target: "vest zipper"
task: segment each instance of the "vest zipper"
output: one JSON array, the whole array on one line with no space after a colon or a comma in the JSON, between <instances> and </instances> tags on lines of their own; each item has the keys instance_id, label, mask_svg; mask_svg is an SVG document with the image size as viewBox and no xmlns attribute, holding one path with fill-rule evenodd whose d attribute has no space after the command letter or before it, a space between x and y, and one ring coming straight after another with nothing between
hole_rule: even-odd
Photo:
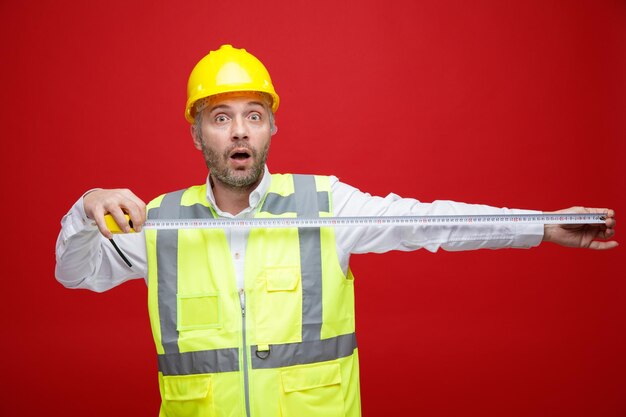
<instances>
[{"instance_id":1,"label":"vest zipper","mask_svg":"<svg viewBox=\"0 0 626 417\"><path fill-rule=\"evenodd\" d=\"M243 289L239 291L240 299L240 303L242 315L242 324L243 346L243 364L244 386L245 407L246 411L246 417L250 417L250 409L249 386L248 359L248 351L249 351L246 340L246 326L245 303L245 293Z\"/></svg>"}]
</instances>

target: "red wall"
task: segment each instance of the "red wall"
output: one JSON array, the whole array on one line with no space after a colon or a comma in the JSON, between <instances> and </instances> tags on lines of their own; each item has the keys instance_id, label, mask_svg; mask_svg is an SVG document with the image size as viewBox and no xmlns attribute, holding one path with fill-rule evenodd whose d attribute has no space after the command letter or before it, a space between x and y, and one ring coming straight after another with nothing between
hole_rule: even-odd
<instances>
[{"instance_id":1,"label":"red wall","mask_svg":"<svg viewBox=\"0 0 626 417\"><path fill-rule=\"evenodd\" d=\"M395 193L424 200L449 199L503 206L551 210L575 205L609 206L624 214L626 103L626 3L622 1L406 1L178 2L120 1L93 2L0 2L0 38L3 86L0 116L3 243L0 362L0 416L156 416L159 403L155 359L146 313L144 284L138 280L104 294L66 290L54 281L54 245L61 217L80 194L91 187L129 187L146 200L164 192L204 181L203 159L192 145L183 115L187 75L197 60L224 42L249 49L267 64L282 100L270 160L271 170L330 174L373 194ZM364 415L473 416L626 416L626 289L623 248L604 253L545 246L536 249L432 254L425 251L354 257L357 280L357 307Z\"/></svg>"}]
</instances>

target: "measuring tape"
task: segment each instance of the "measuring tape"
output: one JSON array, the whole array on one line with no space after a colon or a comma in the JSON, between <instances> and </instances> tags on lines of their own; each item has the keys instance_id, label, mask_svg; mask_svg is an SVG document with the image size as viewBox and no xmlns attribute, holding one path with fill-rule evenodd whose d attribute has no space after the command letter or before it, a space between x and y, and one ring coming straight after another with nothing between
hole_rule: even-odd
<instances>
[{"instance_id":1,"label":"measuring tape","mask_svg":"<svg viewBox=\"0 0 626 417\"><path fill-rule=\"evenodd\" d=\"M171 230L182 229L238 229L261 228L291 228L350 227L395 226L428 226L516 224L604 224L606 219L606 213L552 213L548 214L513 214L449 215L409 216L374 216L342 217L304 218L292 218L208 219L201 218L191 219L149 219L143 224L143 229ZM111 215L106 215L105 219L108 229L113 233L123 233ZM126 215L128 221L130 216Z\"/></svg>"}]
</instances>

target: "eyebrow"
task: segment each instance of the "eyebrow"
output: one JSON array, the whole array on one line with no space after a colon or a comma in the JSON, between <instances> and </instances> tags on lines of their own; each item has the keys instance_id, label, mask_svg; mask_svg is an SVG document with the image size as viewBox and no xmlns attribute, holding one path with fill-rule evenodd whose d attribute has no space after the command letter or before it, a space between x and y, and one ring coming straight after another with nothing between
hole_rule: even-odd
<instances>
[{"instance_id":1,"label":"eyebrow","mask_svg":"<svg viewBox=\"0 0 626 417\"><path fill-rule=\"evenodd\" d=\"M209 109L209 112L212 113L216 110L222 110L229 109L232 107L231 106L223 104L221 104ZM253 101L248 103L247 103L246 107L252 106L253 105L257 105L262 107L265 108L265 107L263 103L258 101Z\"/></svg>"}]
</instances>

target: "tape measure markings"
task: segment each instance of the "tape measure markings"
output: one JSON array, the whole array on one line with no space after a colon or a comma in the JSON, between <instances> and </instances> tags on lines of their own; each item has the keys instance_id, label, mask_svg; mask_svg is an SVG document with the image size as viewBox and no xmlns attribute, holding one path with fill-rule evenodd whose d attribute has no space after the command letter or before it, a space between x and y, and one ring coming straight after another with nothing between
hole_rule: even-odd
<instances>
[{"instance_id":1,"label":"tape measure markings","mask_svg":"<svg viewBox=\"0 0 626 417\"><path fill-rule=\"evenodd\" d=\"M260 218L238 219L151 219L146 221L143 226L144 229L169 230L176 229L216 229L245 228L289 228L293 227L304 228L331 227L359 227L382 226L431 226L501 224L603 224L606 219L606 213L552 213L546 214L450 215L415 216L376 216L309 218L272 218L266 219Z\"/></svg>"}]
</instances>

